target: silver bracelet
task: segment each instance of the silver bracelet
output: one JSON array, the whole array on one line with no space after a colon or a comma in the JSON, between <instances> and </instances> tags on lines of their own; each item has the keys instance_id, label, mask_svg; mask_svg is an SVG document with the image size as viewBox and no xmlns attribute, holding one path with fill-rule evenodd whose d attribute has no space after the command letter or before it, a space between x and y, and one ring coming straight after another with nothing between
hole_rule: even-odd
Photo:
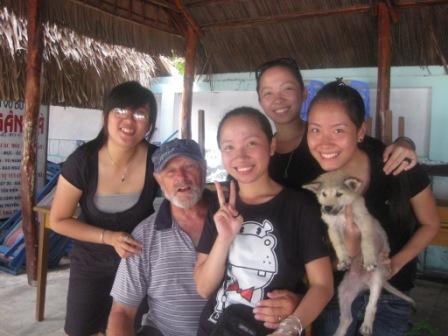
<instances>
[{"instance_id":1,"label":"silver bracelet","mask_svg":"<svg viewBox=\"0 0 448 336\"><path fill-rule=\"evenodd\" d=\"M295 315L290 315L281 322L276 332L277 334L277 332L282 335L301 335L303 331L303 327L301 321L299 317Z\"/></svg>"},{"instance_id":2,"label":"silver bracelet","mask_svg":"<svg viewBox=\"0 0 448 336\"><path fill-rule=\"evenodd\" d=\"M106 243L104 241L104 236L106 229L103 229L100 236L100 240L102 244Z\"/></svg>"}]
</instances>

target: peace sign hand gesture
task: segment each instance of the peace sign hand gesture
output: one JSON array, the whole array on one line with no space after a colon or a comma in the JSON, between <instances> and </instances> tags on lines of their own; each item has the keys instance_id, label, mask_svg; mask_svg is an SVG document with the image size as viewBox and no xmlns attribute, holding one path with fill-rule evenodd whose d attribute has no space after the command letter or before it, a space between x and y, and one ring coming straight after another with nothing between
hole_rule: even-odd
<instances>
[{"instance_id":1,"label":"peace sign hand gesture","mask_svg":"<svg viewBox=\"0 0 448 336\"><path fill-rule=\"evenodd\" d=\"M224 194L221 184L215 181L215 185L220 206L220 207L214 216L214 220L218 234L218 237L224 240L232 241L239 232L243 222L243 218L235 208L236 198L236 189L234 181L230 181L230 189L229 200L227 203Z\"/></svg>"}]
</instances>

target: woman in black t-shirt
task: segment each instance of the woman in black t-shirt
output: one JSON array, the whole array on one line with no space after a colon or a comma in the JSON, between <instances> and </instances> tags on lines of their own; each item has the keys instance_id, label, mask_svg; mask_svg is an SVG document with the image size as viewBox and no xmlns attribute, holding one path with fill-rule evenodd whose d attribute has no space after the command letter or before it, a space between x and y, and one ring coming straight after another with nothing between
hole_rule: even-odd
<instances>
[{"instance_id":1,"label":"woman in black t-shirt","mask_svg":"<svg viewBox=\"0 0 448 336\"><path fill-rule=\"evenodd\" d=\"M154 211L152 204L158 188L153 176L153 167L150 157L155 148L145 140L145 135L151 135L156 121L157 107L155 98L151 91L143 87L138 82L125 82L113 88L105 98L103 110L104 126L97 138L81 146L70 155L63 166L52 205L50 217L50 225L53 230L74 239L74 245L71 253L70 272L65 331L69 336L82 336L105 333L111 302L110 292L120 258L124 258L140 252L140 244L132 238L131 233L135 226ZM79 218L73 218L78 202L81 210Z\"/></svg>"},{"instance_id":2,"label":"woman in black t-shirt","mask_svg":"<svg viewBox=\"0 0 448 336\"><path fill-rule=\"evenodd\" d=\"M311 181L323 172L318 163L310 154L306 137L306 122L300 119L300 111L303 103L306 99L307 93L299 66L292 58L280 58L261 64L255 71L257 90L260 105L267 116L274 122L276 129L276 151L271 159L269 167L270 176L280 184L298 190L306 183ZM417 156L407 138L399 137L393 144L384 149L382 158L386 163L383 168L385 173L396 175L413 167L417 162ZM366 141L374 140L366 136Z\"/></svg>"},{"instance_id":3,"label":"woman in black t-shirt","mask_svg":"<svg viewBox=\"0 0 448 336\"><path fill-rule=\"evenodd\" d=\"M236 334L232 320L239 319L238 329L245 329L247 335L265 335L271 332L256 320L252 310L273 290L282 289L293 292L298 289L305 273L309 281L309 289L291 316L279 316L280 327L290 327L297 333L311 323L327 303L333 292L332 272L327 250L323 241L324 235L320 221L319 210L314 202L305 194L283 187L269 177L268 168L269 160L275 149L275 143L272 139L272 131L268 120L261 112L248 107L241 107L226 114L219 124L217 138L224 166L228 173L238 182L238 193L232 181L228 203L225 199L220 185L216 184L220 206L214 217L215 223L205 227L198 246L198 256L195 272L195 278L199 295L210 299L202 312L198 335L210 335L213 329L215 335Z\"/></svg>"},{"instance_id":4,"label":"woman in black t-shirt","mask_svg":"<svg viewBox=\"0 0 448 336\"><path fill-rule=\"evenodd\" d=\"M419 165L397 176L388 176L384 174L381 154L384 147L380 142L365 142L366 126L364 119L364 105L361 97L356 90L339 80L325 85L311 102L308 117L307 139L311 153L324 171L342 169L347 175L355 177L362 182L361 189L368 209L373 216L377 218L386 231L391 248L390 265L390 283L402 291L409 291L412 287L415 274L415 258L423 251L436 235L440 225L434 198L431 191L428 178ZM375 320L373 327L373 336L399 336L404 334L408 327L411 308L409 303L389 293L382 293L378 302ZM338 325L339 315L338 305L330 304L313 326L313 334L322 336L333 335ZM361 293L351 306L356 315L346 335L357 335L360 321L357 320L358 311L363 310L369 293ZM352 257L360 253L359 231L353 230L346 230L355 234L345 235Z\"/></svg>"}]
</instances>

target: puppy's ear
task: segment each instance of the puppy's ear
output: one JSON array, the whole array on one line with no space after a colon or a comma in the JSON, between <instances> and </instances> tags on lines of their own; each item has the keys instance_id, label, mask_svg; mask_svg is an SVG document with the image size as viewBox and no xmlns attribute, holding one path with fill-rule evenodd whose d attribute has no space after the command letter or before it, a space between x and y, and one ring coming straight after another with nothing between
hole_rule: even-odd
<instances>
[{"instance_id":1,"label":"puppy's ear","mask_svg":"<svg viewBox=\"0 0 448 336\"><path fill-rule=\"evenodd\" d=\"M349 189L357 193L361 186L361 181L353 177L349 177L344 180L344 185Z\"/></svg>"},{"instance_id":2,"label":"puppy's ear","mask_svg":"<svg viewBox=\"0 0 448 336\"><path fill-rule=\"evenodd\" d=\"M321 188L322 184L322 182L316 181L302 186L303 188L311 191L316 194L318 193Z\"/></svg>"}]
</instances>

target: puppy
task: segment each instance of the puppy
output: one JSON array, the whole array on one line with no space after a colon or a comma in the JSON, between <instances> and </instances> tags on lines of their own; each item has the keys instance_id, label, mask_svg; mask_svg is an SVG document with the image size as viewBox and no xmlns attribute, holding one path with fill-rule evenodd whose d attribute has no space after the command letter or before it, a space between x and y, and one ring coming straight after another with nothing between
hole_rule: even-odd
<instances>
[{"instance_id":1,"label":"puppy","mask_svg":"<svg viewBox=\"0 0 448 336\"><path fill-rule=\"evenodd\" d=\"M380 224L367 210L364 199L359 193L362 182L355 178L347 176L341 171L334 171L322 175L312 182L303 187L317 194L318 201L321 205L322 218L327 225L329 237L336 253L338 270L349 270L345 275L338 289L340 312L340 321L335 336L344 336L352 321L351 308L352 303L359 293L369 288L370 292L369 300L366 309L364 320L359 331L364 336L371 335L376 311L377 302L383 288L395 295L413 304L413 300L390 285L387 281L387 276L389 269L386 265L382 265L378 260L380 252L390 253L390 249L385 231ZM344 233L346 219L345 214L345 206L352 204L353 220L361 234L361 254L351 259L345 244Z\"/></svg>"}]
</instances>

